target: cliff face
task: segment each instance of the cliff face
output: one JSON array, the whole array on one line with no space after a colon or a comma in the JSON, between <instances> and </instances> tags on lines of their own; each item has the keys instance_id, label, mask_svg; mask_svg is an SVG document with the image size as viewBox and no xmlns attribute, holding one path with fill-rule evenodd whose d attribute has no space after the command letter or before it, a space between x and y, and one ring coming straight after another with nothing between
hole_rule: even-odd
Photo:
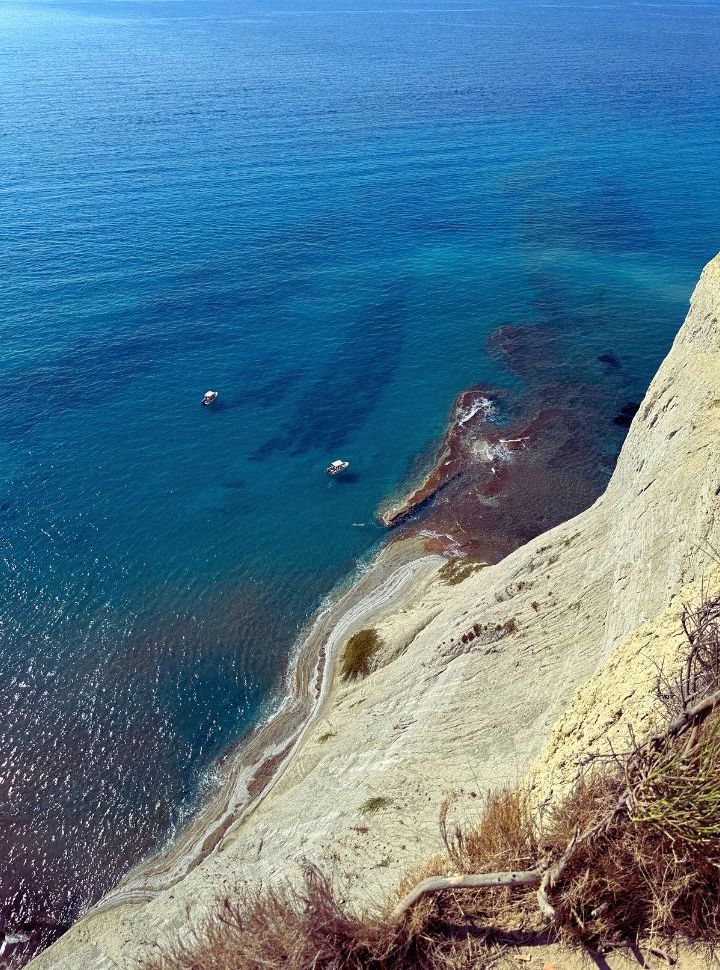
<instances>
[{"instance_id":1,"label":"cliff face","mask_svg":"<svg viewBox=\"0 0 720 970\"><path fill-rule=\"evenodd\" d=\"M707 266L693 296L689 315L637 413L607 491L588 511L528 544L497 565L478 570L454 586L444 580L441 560L429 560L414 574L399 605L379 607L372 621L385 643L370 677L349 685L334 683L281 775L251 816L229 828L213 853L180 880L139 903L124 902L89 915L31 965L37 968L130 968L157 943L188 932L188 919L199 919L216 896L246 882L258 886L286 876L296 877L303 858L334 868L348 879L348 895L362 906L375 904L421 859L438 848L438 809L448 790L463 792L467 809L482 791L505 781L516 782L537 762L531 777L538 802L550 797L572 780L574 757L623 729L628 720L649 715L656 660L672 662L678 645L673 638L683 599L694 599L710 562L703 550L720 545L720 256ZM364 805L371 798L382 799L371 814Z\"/></svg>"}]
</instances>

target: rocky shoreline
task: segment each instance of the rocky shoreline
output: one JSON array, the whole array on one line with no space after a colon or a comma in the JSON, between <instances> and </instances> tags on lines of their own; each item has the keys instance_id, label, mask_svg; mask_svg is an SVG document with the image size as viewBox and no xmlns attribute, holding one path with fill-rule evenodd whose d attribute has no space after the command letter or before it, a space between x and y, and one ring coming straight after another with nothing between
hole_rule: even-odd
<instances>
[{"instance_id":1,"label":"rocky shoreline","mask_svg":"<svg viewBox=\"0 0 720 970\"><path fill-rule=\"evenodd\" d=\"M533 425L518 430L515 438L503 437L507 433L497 419L498 408L503 400L503 394L483 387L475 387L462 392L454 401L448 425L433 466L418 486L402 497L389 503L383 503L378 510L378 519L387 529L397 525L421 509L440 494L442 490L468 470L468 464L478 465L478 474L482 482L478 494L492 497L500 491L508 460L513 453L531 446L537 432Z\"/></svg>"},{"instance_id":2,"label":"rocky shoreline","mask_svg":"<svg viewBox=\"0 0 720 970\"><path fill-rule=\"evenodd\" d=\"M491 333L487 343L487 353L497 359L500 370L509 372L520 382L519 390L479 384L459 393L451 407L446 427L429 468L409 481L375 511L381 524L404 535L425 534L428 548L451 555L463 555L495 564L526 542L589 507L606 486L625 433L639 405L626 399L621 364L612 353L602 353L587 362L583 378L569 371L550 335L538 333L534 327L506 325ZM547 353L538 361L537 340L545 339Z\"/></svg>"}]
</instances>

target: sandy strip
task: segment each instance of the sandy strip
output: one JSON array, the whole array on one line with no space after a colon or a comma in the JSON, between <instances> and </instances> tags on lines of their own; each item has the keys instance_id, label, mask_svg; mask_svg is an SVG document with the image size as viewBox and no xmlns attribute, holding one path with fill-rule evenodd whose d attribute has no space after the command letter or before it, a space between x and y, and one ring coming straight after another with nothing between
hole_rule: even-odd
<instances>
[{"instance_id":1,"label":"sandy strip","mask_svg":"<svg viewBox=\"0 0 720 970\"><path fill-rule=\"evenodd\" d=\"M335 664L339 650L352 634L398 604L416 583L432 574L444 560L439 556L426 554L420 541L409 539L385 547L355 584L316 616L300 647L288 677L285 699L269 719L225 757L222 767L224 775L220 788L167 848L140 863L87 914L91 916L124 905L142 904L181 880L207 857L221 848L226 838L246 822L278 783L310 732L327 707L332 692Z\"/></svg>"}]
</instances>

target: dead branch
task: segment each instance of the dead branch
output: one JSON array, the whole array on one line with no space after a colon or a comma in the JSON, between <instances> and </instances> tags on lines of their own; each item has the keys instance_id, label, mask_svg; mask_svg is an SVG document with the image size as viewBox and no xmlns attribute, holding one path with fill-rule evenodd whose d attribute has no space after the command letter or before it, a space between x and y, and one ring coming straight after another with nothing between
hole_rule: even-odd
<instances>
[{"instance_id":1,"label":"dead branch","mask_svg":"<svg viewBox=\"0 0 720 970\"><path fill-rule=\"evenodd\" d=\"M545 869L537 894L538 904L541 911L546 918L552 920L555 915L555 910L549 899L548 891L555 887L562 875L578 842L579 833L577 829L572 837L563 854L556 864Z\"/></svg>"},{"instance_id":2,"label":"dead branch","mask_svg":"<svg viewBox=\"0 0 720 970\"><path fill-rule=\"evenodd\" d=\"M429 877L419 883L412 891L402 898L393 913L393 919L398 920L422 897L447 890L484 889L512 886L520 886L531 887L539 884L543 874L542 869L536 869L522 871L442 877Z\"/></svg>"}]
</instances>

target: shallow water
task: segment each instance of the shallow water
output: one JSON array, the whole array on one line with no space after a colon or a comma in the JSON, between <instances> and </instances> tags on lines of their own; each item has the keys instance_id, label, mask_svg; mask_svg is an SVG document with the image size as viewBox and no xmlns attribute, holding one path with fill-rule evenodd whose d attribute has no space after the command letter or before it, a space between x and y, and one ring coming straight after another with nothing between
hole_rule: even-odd
<instances>
[{"instance_id":1,"label":"shallow water","mask_svg":"<svg viewBox=\"0 0 720 970\"><path fill-rule=\"evenodd\" d=\"M548 394L564 383L603 387L608 431L598 434L593 489L606 479L625 430L612 421L625 403L639 399L677 330L700 267L720 245L718 3L653 4L374 0L15 2L0 1L0 264L2 268L0 446L0 699L5 715L0 741L0 918L64 924L107 889L139 857L171 835L197 797L204 771L266 709L299 629L321 600L383 538L372 513L439 436L455 394L477 381ZM490 334L505 324L533 328L513 373L486 348ZM335 456L352 460L352 475L330 483L322 469ZM207 388L221 390L215 409L198 407Z\"/></svg>"}]
</instances>

